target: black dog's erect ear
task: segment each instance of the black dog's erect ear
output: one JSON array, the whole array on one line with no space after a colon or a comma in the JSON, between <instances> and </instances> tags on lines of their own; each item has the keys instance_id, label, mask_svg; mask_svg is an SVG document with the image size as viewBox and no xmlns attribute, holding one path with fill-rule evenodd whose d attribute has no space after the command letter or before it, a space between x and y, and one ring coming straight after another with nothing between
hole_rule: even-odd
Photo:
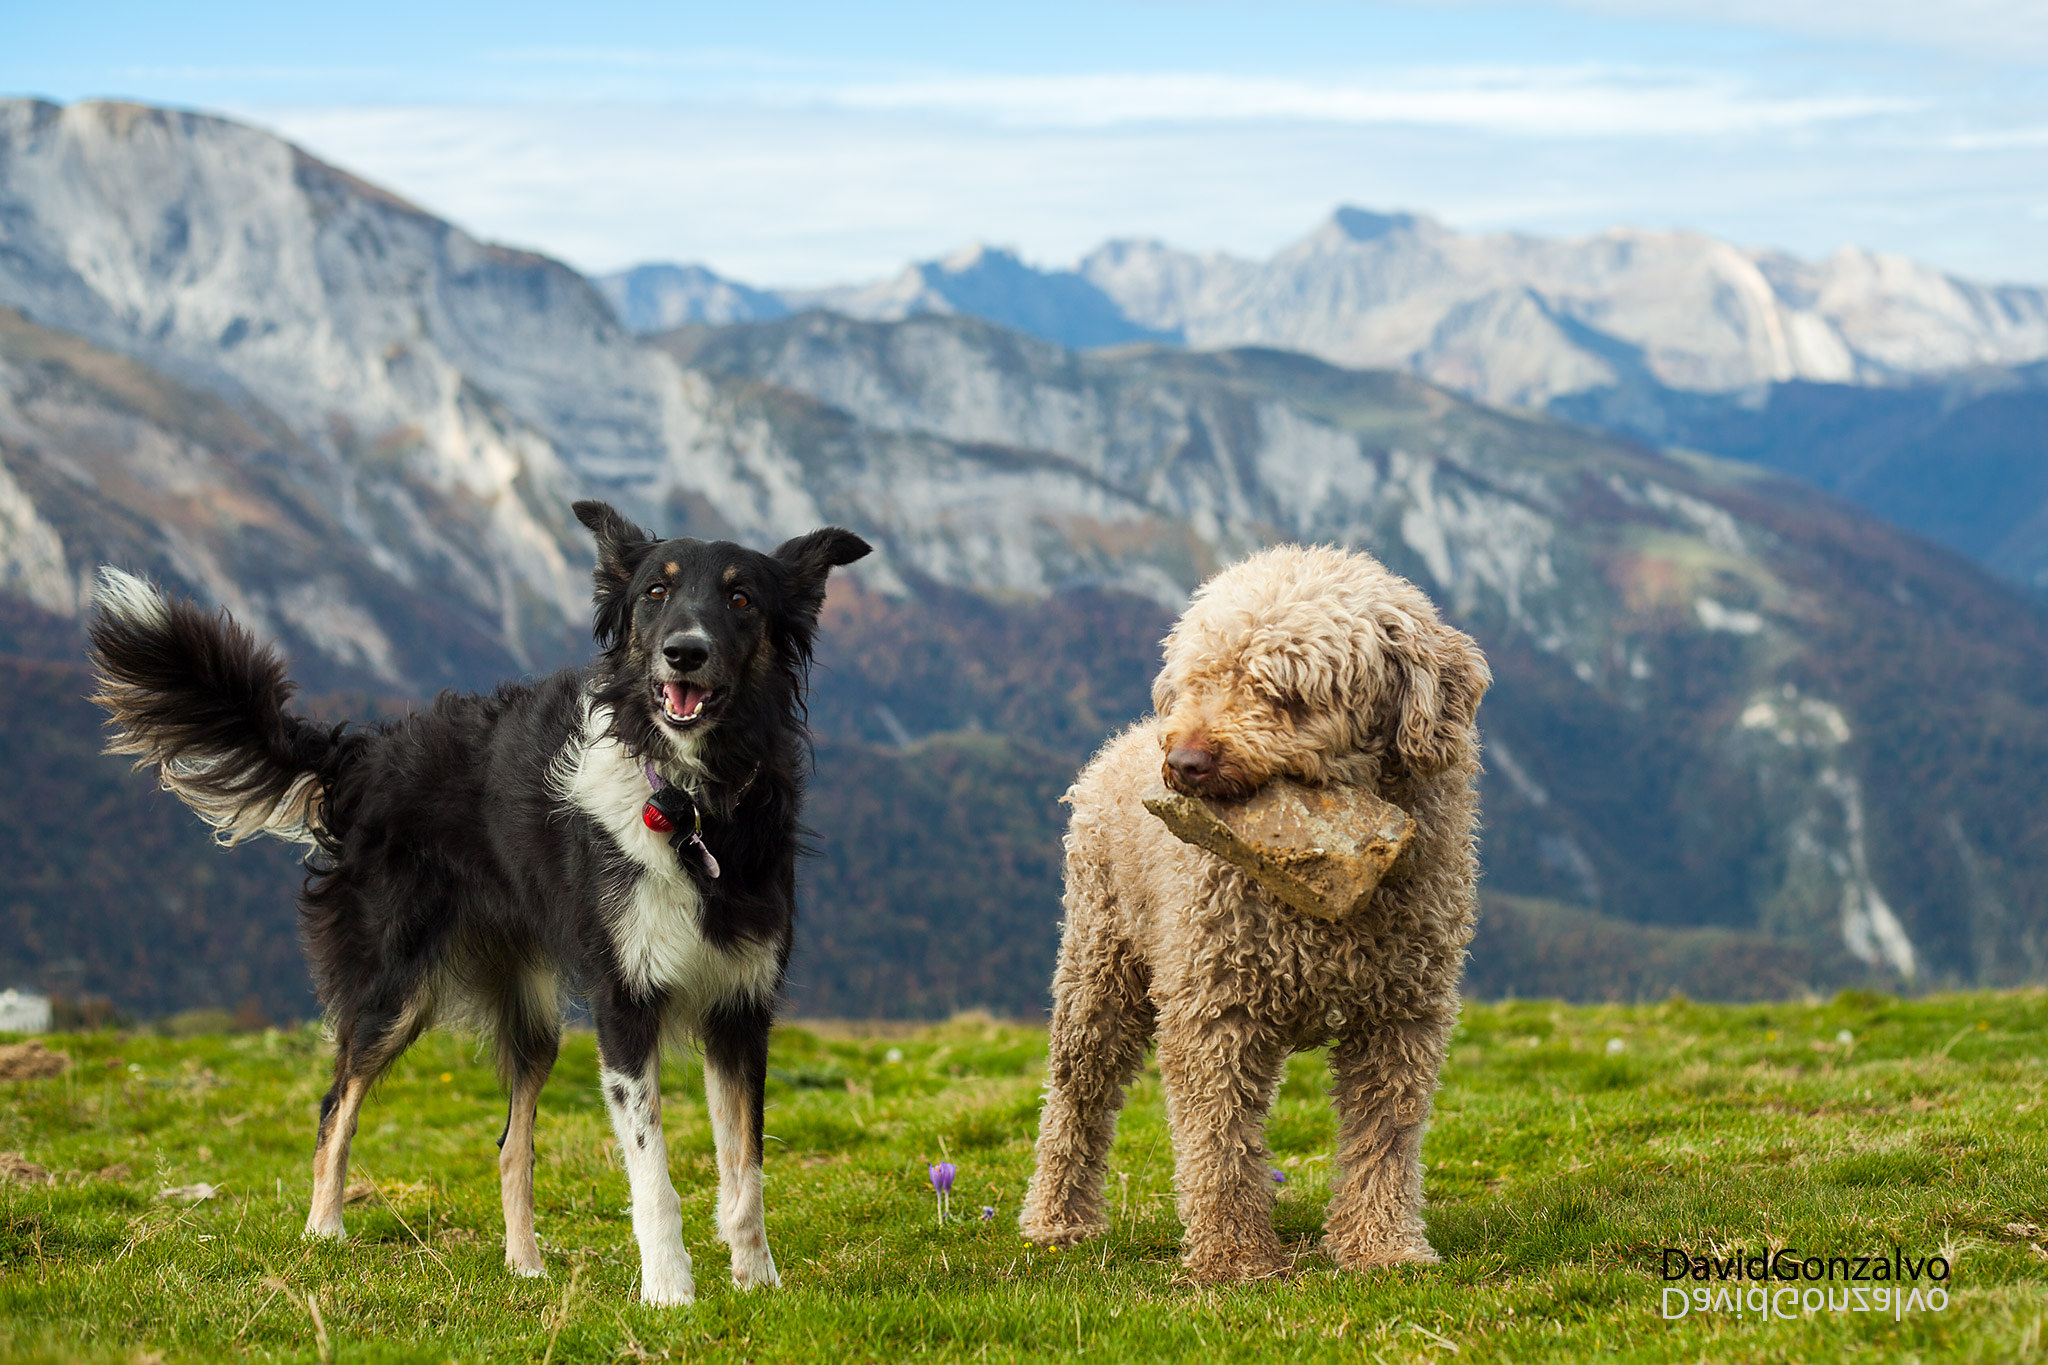
<instances>
[{"instance_id":1,"label":"black dog's erect ear","mask_svg":"<svg viewBox=\"0 0 2048 1365\"><path fill-rule=\"evenodd\" d=\"M788 570L789 616L799 654L808 660L811 636L825 598L826 581L831 569L855 562L872 552L872 545L853 532L829 526L789 540L775 550L772 556Z\"/></svg>"},{"instance_id":2,"label":"black dog's erect ear","mask_svg":"<svg viewBox=\"0 0 2048 1365\"><path fill-rule=\"evenodd\" d=\"M596 500L582 500L571 505L574 515L594 534L599 552L600 568L611 568L621 580L630 578L647 546L653 542L653 536L624 517L608 503Z\"/></svg>"},{"instance_id":3,"label":"black dog's erect ear","mask_svg":"<svg viewBox=\"0 0 2048 1365\"><path fill-rule=\"evenodd\" d=\"M870 554L873 546L853 532L834 527L826 527L787 541L773 552L773 556L791 571L790 583L793 591L814 593L822 604L825 581L830 569L852 563Z\"/></svg>"},{"instance_id":4,"label":"black dog's erect ear","mask_svg":"<svg viewBox=\"0 0 2048 1365\"><path fill-rule=\"evenodd\" d=\"M572 512L596 537L598 556L594 573L595 601L594 635L601 649L610 649L625 632L631 610L625 591L649 549L656 543L653 537L602 501L586 500L573 503Z\"/></svg>"}]
</instances>

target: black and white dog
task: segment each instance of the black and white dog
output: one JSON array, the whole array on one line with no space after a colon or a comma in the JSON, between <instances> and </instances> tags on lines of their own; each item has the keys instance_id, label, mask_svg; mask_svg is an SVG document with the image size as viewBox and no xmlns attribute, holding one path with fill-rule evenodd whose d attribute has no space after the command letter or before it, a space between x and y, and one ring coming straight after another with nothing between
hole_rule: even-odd
<instances>
[{"instance_id":1,"label":"black and white dog","mask_svg":"<svg viewBox=\"0 0 2048 1365\"><path fill-rule=\"evenodd\" d=\"M370 728L322 727L284 710L294 689L277 654L235 623L113 568L103 570L91 635L116 752L134 754L232 843L262 832L313 846L300 910L313 975L337 1042L334 1081L321 1106L308 1235L340 1237L348 1151L366 1089L435 1020L466 1022L490 1031L511 1102L499 1156L508 1263L519 1274L544 1273L532 1219L533 1133L537 1098L557 1056L562 991L585 995L597 1026L603 1091L628 1172L646 1302L687 1304L695 1293L658 1110L662 1045L700 1041L719 1173L718 1224L741 1288L780 1283L766 1240L761 1181L763 1097L771 1021L792 942L807 673L829 570L864 557L871 547L848 530L820 529L765 555L728 542L654 539L601 502L574 508L597 539L595 634L603 652L595 666L472 696L442 695L426 711Z\"/></svg>"}]
</instances>

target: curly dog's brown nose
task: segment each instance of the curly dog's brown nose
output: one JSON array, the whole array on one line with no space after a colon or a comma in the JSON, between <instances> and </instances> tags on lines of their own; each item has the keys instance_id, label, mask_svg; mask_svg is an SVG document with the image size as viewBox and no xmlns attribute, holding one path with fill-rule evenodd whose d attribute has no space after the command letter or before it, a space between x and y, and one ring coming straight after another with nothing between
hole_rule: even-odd
<instances>
[{"instance_id":1,"label":"curly dog's brown nose","mask_svg":"<svg viewBox=\"0 0 2048 1365\"><path fill-rule=\"evenodd\" d=\"M1166 761L1168 765L1181 780L1191 785L1199 785L1214 775L1217 767L1215 754L1208 749L1189 745L1175 747L1167 756Z\"/></svg>"}]
</instances>

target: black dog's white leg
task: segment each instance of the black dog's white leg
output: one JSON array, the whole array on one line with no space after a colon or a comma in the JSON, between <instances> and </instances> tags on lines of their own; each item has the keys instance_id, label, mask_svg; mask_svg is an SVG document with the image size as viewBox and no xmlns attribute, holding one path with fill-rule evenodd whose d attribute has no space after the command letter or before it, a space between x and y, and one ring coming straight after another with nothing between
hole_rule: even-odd
<instances>
[{"instance_id":1,"label":"black dog's white leg","mask_svg":"<svg viewBox=\"0 0 2048 1365\"><path fill-rule=\"evenodd\" d=\"M506 1124L499 1141L501 1194L505 1225L505 1255L508 1268L519 1276L536 1277L546 1274L534 1227L535 1126L538 1099L558 1055L560 1026L553 975L523 968L502 987L495 1009L494 1039L499 1070L510 1091Z\"/></svg>"},{"instance_id":2,"label":"black dog's white leg","mask_svg":"<svg viewBox=\"0 0 2048 1365\"><path fill-rule=\"evenodd\" d=\"M726 1004L711 1013L704 1027L706 1098L713 1130L719 1174L718 1227L731 1252L733 1282L742 1289L781 1285L767 1240L762 1178L765 1083L772 1016L767 1004Z\"/></svg>"},{"instance_id":3,"label":"black dog's white leg","mask_svg":"<svg viewBox=\"0 0 2048 1365\"><path fill-rule=\"evenodd\" d=\"M641 1250L641 1292L643 1300L654 1305L688 1305L695 1299L691 1259L683 1243L679 1196L670 1180L660 1111L660 1013L657 1005L617 1004L596 1010L601 1054L600 1082L628 1173L634 1231Z\"/></svg>"},{"instance_id":4,"label":"black dog's white leg","mask_svg":"<svg viewBox=\"0 0 2048 1365\"><path fill-rule=\"evenodd\" d=\"M368 1006L357 1011L351 1021L338 1029L334 1084L323 1099L314 1160L314 1190L305 1236L338 1239L344 1237L343 1211L351 1144L357 1128L359 1112L368 1090L433 1020L435 1003L431 988L416 979L410 986L389 985L380 993L385 1007Z\"/></svg>"},{"instance_id":5,"label":"black dog's white leg","mask_svg":"<svg viewBox=\"0 0 2048 1365\"><path fill-rule=\"evenodd\" d=\"M521 1074L514 1083L500 1149L501 1200L505 1224L505 1257L508 1268L521 1277L539 1277L546 1273L534 1226L533 1180L535 1161L534 1135L538 1097L547 1073L539 1071Z\"/></svg>"},{"instance_id":6,"label":"black dog's white leg","mask_svg":"<svg viewBox=\"0 0 2048 1365\"><path fill-rule=\"evenodd\" d=\"M343 1208L351 1142L356 1130L359 1110L369 1085L368 1077L348 1076L345 1072L323 1100L321 1120L315 1147L313 1193L305 1236L338 1240L344 1237Z\"/></svg>"}]
</instances>

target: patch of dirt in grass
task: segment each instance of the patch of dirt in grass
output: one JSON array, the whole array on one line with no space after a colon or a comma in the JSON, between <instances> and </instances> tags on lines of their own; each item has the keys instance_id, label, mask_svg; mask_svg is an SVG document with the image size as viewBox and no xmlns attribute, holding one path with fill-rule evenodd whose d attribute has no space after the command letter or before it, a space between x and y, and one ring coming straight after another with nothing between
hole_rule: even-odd
<instances>
[{"instance_id":1,"label":"patch of dirt in grass","mask_svg":"<svg viewBox=\"0 0 2048 1365\"><path fill-rule=\"evenodd\" d=\"M72 1066L71 1058L63 1052L51 1051L39 1039L20 1044L0 1046L0 1081L15 1081L53 1078L65 1074Z\"/></svg>"},{"instance_id":2,"label":"patch of dirt in grass","mask_svg":"<svg viewBox=\"0 0 2048 1365\"><path fill-rule=\"evenodd\" d=\"M0 1153L0 1183L33 1184L51 1183L56 1177L47 1168L28 1161L19 1152L9 1153Z\"/></svg>"}]
</instances>

